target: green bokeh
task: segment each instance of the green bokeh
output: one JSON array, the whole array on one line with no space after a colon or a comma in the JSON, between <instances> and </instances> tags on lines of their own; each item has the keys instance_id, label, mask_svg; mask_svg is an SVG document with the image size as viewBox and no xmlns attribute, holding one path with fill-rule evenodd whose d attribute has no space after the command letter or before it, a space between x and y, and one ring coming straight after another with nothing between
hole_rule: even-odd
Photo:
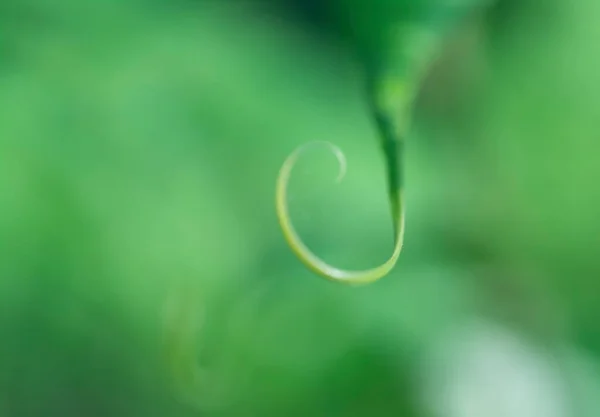
<instances>
[{"instance_id":1,"label":"green bokeh","mask_svg":"<svg viewBox=\"0 0 600 417\"><path fill-rule=\"evenodd\" d=\"M298 263L283 241L274 214L274 184L280 164L295 147L310 140L331 140L348 152L349 172L343 184L334 187L334 158L317 150L300 163L290 191L294 220L309 246L331 263L350 268L366 268L384 260L392 244L382 160L363 99L358 68L350 55L295 25L247 5L214 3L29 1L6 1L0 5L0 416L178 416L199 415L256 416L427 416L420 391L420 362L442 335L475 316L502 323L551 350L585 352L586 361L568 352L561 361L571 374L581 417L598 415L598 379L600 258L598 110L600 106L599 3L568 1L481 10L457 26L423 89L406 160L408 213L405 249L395 272L373 286L349 289L320 280ZM166 303L184 303L189 294L193 313L204 317L197 329L197 357L206 374L195 406L180 399L162 351Z\"/></svg>"}]
</instances>

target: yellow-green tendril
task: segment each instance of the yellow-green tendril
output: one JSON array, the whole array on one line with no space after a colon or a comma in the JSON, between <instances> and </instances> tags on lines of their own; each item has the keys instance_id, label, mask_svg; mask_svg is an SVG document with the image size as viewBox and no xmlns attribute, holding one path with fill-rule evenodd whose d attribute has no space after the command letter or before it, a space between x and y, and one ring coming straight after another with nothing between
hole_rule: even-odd
<instances>
[{"instance_id":1,"label":"yellow-green tendril","mask_svg":"<svg viewBox=\"0 0 600 417\"><path fill-rule=\"evenodd\" d=\"M287 198L287 189L292 170L298 159L306 149L307 145L303 145L291 154L284 163L280 171L276 187L276 211L283 234L288 244L297 257L313 272L329 280L354 285L367 284L378 280L388 274L396 264L402 248L404 231L404 206L402 202L402 193L399 189L396 194L397 201L393 204L397 210L395 214L396 233L394 247L392 254L386 262L372 269L356 271L339 269L327 263L311 251L303 242L293 227L288 209ZM338 159L340 170L338 181L344 176L346 164L345 158L341 150L336 146L328 142L324 142L331 149Z\"/></svg>"},{"instance_id":2,"label":"yellow-green tendril","mask_svg":"<svg viewBox=\"0 0 600 417\"><path fill-rule=\"evenodd\" d=\"M385 276L394 268L402 249L404 237L405 210L403 197L401 163L403 140L407 129L404 117L393 117L398 112L403 116L407 114L413 97L412 90L395 77L384 77L377 79L370 73L368 87L369 105L380 134L380 144L384 154L388 177L388 189L394 228L394 246L391 256L382 265L366 270L345 270L332 266L320 258L307 247L299 236L292 224L287 202L287 190L292 171L297 161L310 143L295 150L283 164L278 177L276 187L276 212L283 235L289 246L297 257L310 270L320 276L331 281L352 285L362 285L374 282ZM340 167L338 182L342 179L346 170L346 162L343 152L334 144L327 142L316 142L326 144L337 158Z\"/></svg>"},{"instance_id":3,"label":"yellow-green tendril","mask_svg":"<svg viewBox=\"0 0 600 417\"><path fill-rule=\"evenodd\" d=\"M378 64L374 62L366 62L366 70L369 106L379 134L387 171L388 192L394 229L394 248L388 260L375 268L364 270L345 270L334 267L317 256L304 244L294 228L288 211L287 196L287 189L292 170L298 159L306 148L306 145L299 148L290 155L284 163L280 171L276 186L276 211L283 235L289 246L298 258L309 269L327 280L353 285L369 284L376 281L388 274L394 268L402 249L404 236L405 208L403 193L402 165L404 140L408 131L412 107L423 78L439 50L439 44L444 32L425 25L409 25L394 27L391 35L396 41L394 51L400 51L401 70L395 72L392 58L385 59ZM345 159L341 150L333 144L326 142L337 157L340 164L340 180L345 172Z\"/></svg>"},{"instance_id":4,"label":"yellow-green tendril","mask_svg":"<svg viewBox=\"0 0 600 417\"><path fill-rule=\"evenodd\" d=\"M195 399L197 393L205 382L201 378L202 373L196 357L197 339L201 324L201 319L195 290L188 288L178 288L168 300L165 309L163 328L165 337L164 344L164 353L168 363L168 367L174 381L178 384L177 391L187 400Z\"/></svg>"}]
</instances>

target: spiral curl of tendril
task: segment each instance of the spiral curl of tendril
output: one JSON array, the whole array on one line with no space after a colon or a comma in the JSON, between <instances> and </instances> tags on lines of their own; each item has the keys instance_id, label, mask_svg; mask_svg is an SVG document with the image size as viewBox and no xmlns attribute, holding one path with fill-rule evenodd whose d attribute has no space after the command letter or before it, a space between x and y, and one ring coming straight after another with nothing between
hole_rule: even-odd
<instances>
[{"instance_id":1,"label":"spiral curl of tendril","mask_svg":"<svg viewBox=\"0 0 600 417\"><path fill-rule=\"evenodd\" d=\"M277 217L285 240L298 259L312 272L330 281L351 285L361 285L375 282L390 273L396 264L403 247L405 222L405 205L403 195L402 160L403 146L409 127L413 105L422 82L433 62L437 59L447 28L440 30L434 26L415 23L393 26L390 37L395 48L387 52L400 51L403 70L395 74L391 61L383 60L383 64L374 62L365 62L366 66L367 96L370 109L378 130L387 170L388 192L394 229L394 246L391 256L382 264L374 268L363 270L344 270L329 264L310 250L302 240L293 226L288 209L287 194L288 183L294 166L299 158L306 149L307 145L300 146L286 159L281 168L276 182L275 205ZM346 172L346 162L342 151L332 143L324 142L336 156L340 165L339 181Z\"/></svg>"},{"instance_id":2,"label":"spiral curl of tendril","mask_svg":"<svg viewBox=\"0 0 600 417\"><path fill-rule=\"evenodd\" d=\"M320 144L327 146L336 156L339 166L338 182L342 180L346 171L346 159L341 149L330 142L311 142L297 148L286 160L280 170L276 186L276 212L283 235L292 251L307 268L316 274L330 281L353 285L362 285L374 282L388 274L394 267L402 250L404 231L404 206L402 202L402 190L396 190L391 197L396 200L391 204L395 209L395 222L396 226L394 247L392 254L386 262L374 268L365 270L344 270L329 264L319 257L306 246L296 231L292 223L288 208L287 197L287 190L292 171L298 160L309 145Z\"/></svg>"}]
</instances>

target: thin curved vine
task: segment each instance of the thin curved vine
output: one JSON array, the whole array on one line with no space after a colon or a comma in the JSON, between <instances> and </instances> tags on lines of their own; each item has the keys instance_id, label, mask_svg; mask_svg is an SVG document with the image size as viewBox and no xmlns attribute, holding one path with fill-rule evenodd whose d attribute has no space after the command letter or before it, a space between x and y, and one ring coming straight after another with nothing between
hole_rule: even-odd
<instances>
[{"instance_id":1,"label":"thin curved vine","mask_svg":"<svg viewBox=\"0 0 600 417\"><path fill-rule=\"evenodd\" d=\"M299 260L312 272L330 281L353 285L362 285L372 283L389 274L396 264L401 253L404 241L405 219L405 207L402 170L403 150L413 105L420 82L437 50L438 35L426 30L412 28L410 43L414 43L415 32L422 37L420 45L426 48L417 49L417 56L408 56L410 63L409 70L402 71L402 75L395 74L383 65L368 66L366 71L368 103L380 137L380 142L387 170L388 195L393 223L394 248L388 260L376 267L364 270L347 270L338 268L328 263L312 252L302 240L294 227L289 213L287 199L287 188L294 166L306 148L306 144L295 150L285 161L281 168L276 182L275 203L276 212L283 235L288 245ZM325 142L337 157L340 167L339 181L345 173L346 164L343 152L334 144Z\"/></svg>"}]
</instances>

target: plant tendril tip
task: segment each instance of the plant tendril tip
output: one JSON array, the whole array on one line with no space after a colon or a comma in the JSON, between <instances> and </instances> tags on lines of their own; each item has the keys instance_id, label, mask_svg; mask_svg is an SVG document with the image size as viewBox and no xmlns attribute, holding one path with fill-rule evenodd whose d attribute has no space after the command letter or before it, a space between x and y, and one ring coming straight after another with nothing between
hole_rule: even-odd
<instances>
[{"instance_id":1,"label":"plant tendril tip","mask_svg":"<svg viewBox=\"0 0 600 417\"><path fill-rule=\"evenodd\" d=\"M346 172L346 159L341 149L332 143L319 141L303 145L290 154L282 166L276 183L276 212L283 235L288 245L301 262L314 273L330 281L353 285L360 285L375 282L390 272L395 265L402 249L404 230L404 210L401 190L397 190L397 195L392 197L397 199L396 207L399 213L393 213L398 221L393 252L388 260L375 268L364 270L345 270L332 266L320 258L307 247L297 233L292 223L288 208L287 197L287 191L292 171L299 158L309 145L319 144L326 145L336 156L339 166L338 182L342 180Z\"/></svg>"}]
</instances>

